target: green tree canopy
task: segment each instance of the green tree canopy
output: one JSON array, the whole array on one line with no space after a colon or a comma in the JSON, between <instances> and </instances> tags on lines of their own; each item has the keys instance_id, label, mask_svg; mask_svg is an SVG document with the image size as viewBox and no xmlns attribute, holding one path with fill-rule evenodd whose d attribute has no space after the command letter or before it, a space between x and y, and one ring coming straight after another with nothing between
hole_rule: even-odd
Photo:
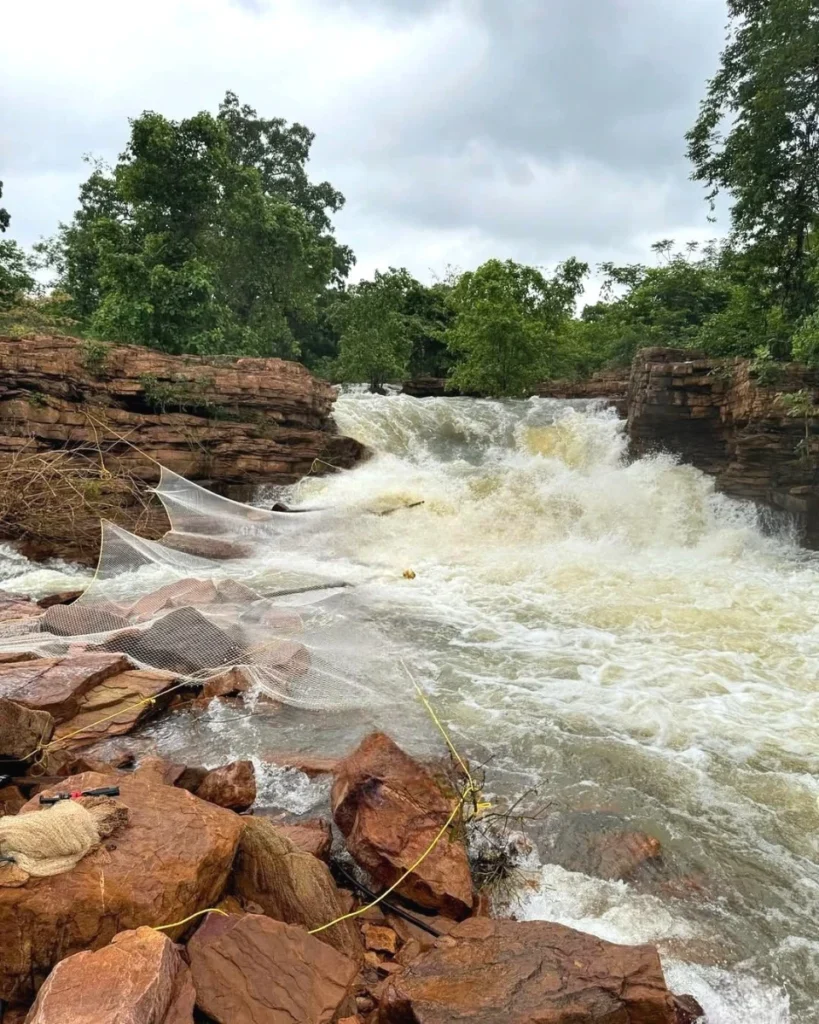
<instances>
[{"instance_id":1,"label":"green tree canopy","mask_svg":"<svg viewBox=\"0 0 819 1024\"><path fill-rule=\"evenodd\" d=\"M132 121L129 144L113 169L97 164L82 188L78 213L42 251L59 273L58 286L71 295L74 313L99 337L145 344L173 352L225 353L292 356L300 351L293 325L314 320L317 302L332 278L340 278L348 269L353 255L332 236L329 215L342 206L343 198L326 183L312 186L304 170L313 136L303 126L263 120L229 92L216 117L206 111L178 122L149 111Z\"/></svg>"},{"instance_id":2,"label":"green tree canopy","mask_svg":"<svg viewBox=\"0 0 819 1024\"><path fill-rule=\"evenodd\" d=\"M815 250L812 240L819 204L819 8L814 0L728 0L730 32L717 74L711 80L696 123L687 136L689 155L695 166L693 177L707 184L711 202L723 189L733 198L732 219L735 243L747 251L745 282L757 292L756 304L778 305L792 323L812 309L816 303Z\"/></svg>"},{"instance_id":3,"label":"green tree canopy","mask_svg":"<svg viewBox=\"0 0 819 1024\"><path fill-rule=\"evenodd\" d=\"M535 267L494 259L459 277L450 297L456 319L447 332L447 345L457 360L449 378L450 386L463 392L499 396L518 396L531 392L539 381L552 375L555 368L560 332L570 316L588 266L573 259L566 261L550 281Z\"/></svg>"}]
</instances>

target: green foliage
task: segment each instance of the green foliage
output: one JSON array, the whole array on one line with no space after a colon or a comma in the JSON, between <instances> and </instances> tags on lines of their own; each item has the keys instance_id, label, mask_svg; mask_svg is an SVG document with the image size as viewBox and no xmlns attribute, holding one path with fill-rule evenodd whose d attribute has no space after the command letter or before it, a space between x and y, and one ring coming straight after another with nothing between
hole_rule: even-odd
<instances>
[{"instance_id":1,"label":"green foliage","mask_svg":"<svg viewBox=\"0 0 819 1024\"><path fill-rule=\"evenodd\" d=\"M792 418L801 418L803 422L804 435L796 447L796 454L803 459L810 459L810 439L812 422L818 411L813 399L813 395L805 389L801 389L795 392L785 392L777 395L777 402L785 408L788 416Z\"/></svg>"},{"instance_id":2,"label":"green foliage","mask_svg":"<svg viewBox=\"0 0 819 1024\"><path fill-rule=\"evenodd\" d=\"M448 348L459 359L449 377L449 386L464 392L497 396L530 394L539 381L552 374L557 364L556 355L559 334L569 317L587 271L586 265L572 259L560 266L554 278L548 281L539 270L510 261L490 260L473 272L464 273L453 288L451 298L455 318L446 335Z\"/></svg>"},{"instance_id":3,"label":"green foliage","mask_svg":"<svg viewBox=\"0 0 819 1024\"><path fill-rule=\"evenodd\" d=\"M111 345L97 339L84 339L80 345L80 363L91 376L98 377L104 373L110 352Z\"/></svg>"},{"instance_id":4,"label":"green foliage","mask_svg":"<svg viewBox=\"0 0 819 1024\"><path fill-rule=\"evenodd\" d=\"M819 312L814 312L804 318L799 324L793 336L792 343L793 358L812 367L819 367Z\"/></svg>"},{"instance_id":5,"label":"green foliage","mask_svg":"<svg viewBox=\"0 0 819 1024\"><path fill-rule=\"evenodd\" d=\"M22 301L30 293L34 291L36 283L32 275L32 261L17 243L10 239L2 239L0 243L0 311L7 311Z\"/></svg>"},{"instance_id":6,"label":"green foliage","mask_svg":"<svg viewBox=\"0 0 819 1024\"><path fill-rule=\"evenodd\" d=\"M132 121L129 144L113 169L97 163L80 192L80 208L69 225L62 225L56 237L38 248L44 263L56 269L60 286L71 294L75 314L95 337L149 345L172 353L298 355L299 347L292 325L315 320L317 302L330 280L347 274L353 255L333 238L328 214L341 208L343 197L326 183L311 185L304 170L313 136L303 126L263 120L229 92L217 115L204 112L178 122L149 111Z\"/></svg>"},{"instance_id":7,"label":"green foliage","mask_svg":"<svg viewBox=\"0 0 819 1024\"><path fill-rule=\"evenodd\" d=\"M728 39L717 74L711 80L696 123L687 136L695 178L708 186L711 203L722 190L731 194L734 241L747 257L747 284L762 305L778 305L792 324L816 304L815 280L816 250L812 240L819 200L819 8L812 0L728 0L730 23ZM786 351L775 351L777 357L787 357Z\"/></svg>"},{"instance_id":8,"label":"green foliage","mask_svg":"<svg viewBox=\"0 0 819 1024\"><path fill-rule=\"evenodd\" d=\"M400 379L406 375L414 342L423 328L420 317L410 312L411 297L420 286L405 269L391 268L385 272L376 271L373 281L364 281L350 287L346 295L335 303L331 315L339 331L340 345L336 374L341 380L367 382L373 391L381 391L387 381Z\"/></svg>"},{"instance_id":9,"label":"green foliage","mask_svg":"<svg viewBox=\"0 0 819 1024\"><path fill-rule=\"evenodd\" d=\"M5 208L0 208L0 233L4 233L8 228L10 221L10 216L8 212ZM0 180L0 198L2 198L3 192L3 182Z\"/></svg>"}]
</instances>

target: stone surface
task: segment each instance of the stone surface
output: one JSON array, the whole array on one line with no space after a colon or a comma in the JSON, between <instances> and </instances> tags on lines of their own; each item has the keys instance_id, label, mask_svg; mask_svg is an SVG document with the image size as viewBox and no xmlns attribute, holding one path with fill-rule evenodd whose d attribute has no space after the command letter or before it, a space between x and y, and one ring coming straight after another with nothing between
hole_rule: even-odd
<instances>
[{"instance_id":1,"label":"stone surface","mask_svg":"<svg viewBox=\"0 0 819 1024\"><path fill-rule=\"evenodd\" d=\"M331 799L334 818L346 841L350 854L382 886L390 886L422 856L449 818L454 806L425 768L406 754L384 733L374 733L364 739L357 749L339 763L335 771ZM464 917L470 912L473 901L472 883L465 849L462 843L446 833L398 888L400 894L423 907L431 908L454 918Z\"/></svg>"},{"instance_id":2,"label":"stone surface","mask_svg":"<svg viewBox=\"0 0 819 1024\"><path fill-rule=\"evenodd\" d=\"M15 702L0 697L0 757L16 759L24 759L50 740L54 730L54 717L47 711L33 710Z\"/></svg>"},{"instance_id":3,"label":"stone surface","mask_svg":"<svg viewBox=\"0 0 819 1024\"><path fill-rule=\"evenodd\" d=\"M50 594L38 600L37 604L44 610L56 605L65 605L72 604L82 596L84 592L83 590L72 590L70 591L64 591Z\"/></svg>"},{"instance_id":4,"label":"stone surface","mask_svg":"<svg viewBox=\"0 0 819 1024\"><path fill-rule=\"evenodd\" d=\"M539 830L538 847L541 859L546 863L555 863L568 870L610 880L636 881L653 881L661 875L665 867L662 856L662 845L657 838L644 832L629 830L628 821L619 815L602 811L554 812L547 816Z\"/></svg>"},{"instance_id":5,"label":"stone surface","mask_svg":"<svg viewBox=\"0 0 819 1024\"><path fill-rule=\"evenodd\" d=\"M265 762L287 768L291 768L301 772L311 778L332 774L336 770L340 759L296 753L267 753L264 758Z\"/></svg>"},{"instance_id":6,"label":"stone surface","mask_svg":"<svg viewBox=\"0 0 819 1024\"><path fill-rule=\"evenodd\" d=\"M788 363L775 366L776 381L765 386L756 379L750 361L739 359L709 359L689 350L652 348L638 351L632 365L629 384L627 427L632 453L637 456L664 449L716 477L716 488L734 497L749 499L793 515L804 531L805 542L812 547L819 547L819 441L816 436L816 416L809 419L810 442L804 450L805 424L802 417L791 417L777 395L803 390L810 395L815 407L819 401L819 371Z\"/></svg>"},{"instance_id":7,"label":"stone surface","mask_svg":"<svg viewBox=\"0 0 819 1024\"><path fill-rule=\"evenodd\" d=\"M330 415L337 391L298 363L272 359L213 359L173 356L137 346L111 346L105 351L104 365L93 373L88 370L82 342L68 337L39 337L23 339L0 337L0 460L11 457L24 443L32 453L105 441L104 465L115 477L122 472L147 481L157 480L157 462L191 479L229 484L292 483L308 473L325 471L327 466L350 467L365 452L360 442L338 435ZM167 520L158 508L146 519L143 507L128 488L121 495L112 489L107 497L121 505L115 521L132 530L139 521L141 534L158 538L167 531ZM71 531L67 530L57 547L48 548L48 537L27 548L28 553L44 558L51 554L93 561L97 554L84 539L71 551ZM148 381L189 393L189 411L160 411L152 407L146 389ZM15 540L23 535L7 522L0 536ZM210 408L196 409L195 395L206 395ZM213 404L223 412L218 418L213 415ZM118 443L126 435L130 444Z\"/></svg>"},{"instance_id":8,"label":"stone surface","mask_svg":"<svg viewBox=\"0 0 819 1024\"><path fill-rule=\"evenodd\" d=\"M0 787L0 816L17 814L27 801L19 788L15 785L8 785Z\"/></svg>"},{"instance_id":9,"label":"stone surface","mask_svg":"<svg viewBox=\"0 0 819 1024\"><path fill-rule=\"evenodd\" d=\"M254 767L251 761L238 761L209 771L195 792L199 798L236 811L248 810L256 799L256 784Z\"/></svg>"},{"instance_id":10,"label":"stone surface","mask_svg":"<svg viewBox=\"0 0 819 1024\"><path fill-rule=\"evenodd\" d=\"M56 966L41 989L27 1019L27 1024L169 1024L192 1024L195 995L190 971L174 944L162 932L146 927L117 934L110 944L94 952L80 952L64 960Z\"/></svg>"},{"instance_id":11,"label":"stone surface","mask_svg":"<svg viewBox=\"0 0 819 1024\"><path fill-rule=\"evenodd\" d=\"M329 859L333 841L332 830L329 822L319 818L302 821L295 823L276 823L277 831L288 838L297 849L325 861Z\"/></svg>"},{"instance_id":12,"label":"stone surface","mask_svg":"<svg viewBox=\"0 0 819 1024\"><path fill-rule=\"evenodd\" d=\"M582 399L603 400L614 406L622 417L627 416L629 381L630 371L628 367L607 370L599 371L584 379L578 380L560 380L548 381L538 386L537 393L539 397L563 399Z\"/></svg>"},{"instance_id":13,"label":"stone surface","mask_svg":"<svg viewBox=\"0 0 819 1024\"><path fill-rule=\"evenodd\" d=\"M32 709L49 712L57 723L62 723L76 715L84 695L98 684L130 668L127 658L120 654L96 653L83 653L71 656L38 659L0 666L0 695Z\"/></svg>"},{"instance_id":14,"label":"stone surface","mask_svg":"<svg viewBox=\"0 0 819 1024\"><path fill-rule=\"evenodd\" d=\"M666 988L658 954L652 946L617 946L554 923L473 919L463 922L433 948L408 964L401 973L390 978L382 997L378 1019L381 1024L448 1024L453 1021L481 1024L676 1024L673 998Z\"/></svg>"},{"instance_id":15,"label":"stone surface","mask_svg":"<svg viewBox=\"0 0 819 1024\"><path fill-rule=\"evenodd\" d=\"M344 914L339 892L326 865L310 854L301 851L271 822L263 818L244 818L244 827L233 869L233 889L243 901L255 903L267 915L290 924L300 925L309 930L325 925ZM316 934L320 940L357 959L361 953L360 934L354 922L347 920Z\"/></svg>"},{"instance_id":16,"label":"stone surface","mask_svg":"<svg viewBox=\"0 0 819 1024\"><path fill-rule=\"evenodd\" d=\"M17 621L38 618L43 615L43 609L35 603L24 597L8 596L0 590L0 623L4 624Z\"/></svg>"},{"instance_id":17,"label":"stone surface","mask_svg":"<svg viewBox=\"0 0 819 1024\"><path fill-rule=\"evenodd\" d=\"M303 928L292 926L265 916L249 915L222 917L211 915L190 940L188 948L198 1007L220 1024L329 1024L348 1001L358 970L356 962L308 934Z\"/></svg>"},{"instance_id":18,"label":"stone surface","mask_svg":"<svg viewBox=\"0 0 819 1024\"><path fill-rule=\"evenodd\" d=\"M370 923L366 923L362 926L365 948L369 950L386 953L393 955L397 952L398 940L396 933L388 927Z\"/></svg>"},{"instance_id":19,"label":"stone surface","mask_svg":"<svg viewBox=\"0 0 819 1024\"><path fill-rule=\"evenodd\" d=\"M117 775L85 773L48 789L48 793L67 792L116 784L122 789L118 800L129 809L129 825L109 842L82 859L74 869L62 875L33 879L21 888L4 887L0 877L0 998L23 1002L59 960L85 949L95 950L107 944L118 931L178 921L197 911L215 904L223 893L242 829L242 819L181 789ZM36 798L21 813L43 813ZM166 932L173 939L185 928Z\"/></svg>"}]
</instances>

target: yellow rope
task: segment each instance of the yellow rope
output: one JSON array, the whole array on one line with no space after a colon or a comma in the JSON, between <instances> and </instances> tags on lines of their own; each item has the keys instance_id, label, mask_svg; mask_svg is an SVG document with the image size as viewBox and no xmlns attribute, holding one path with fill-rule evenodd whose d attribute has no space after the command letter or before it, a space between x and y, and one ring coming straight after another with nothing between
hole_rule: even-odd
<instances>
[{"instance_id":1,"label":"yellow rope","mask_svg":"<svg viewBox=\"0 0 819 1024\"><path fill-rule=\"evenodd\" d=\"M155 930L168 930L183 925L200 916L210 913L216 913L225 916L230 916L227 912L218 908L206 908L206 909L196 912L181 920L173 923L160 926L153 926Z\"/></svg>"}]
</instances>

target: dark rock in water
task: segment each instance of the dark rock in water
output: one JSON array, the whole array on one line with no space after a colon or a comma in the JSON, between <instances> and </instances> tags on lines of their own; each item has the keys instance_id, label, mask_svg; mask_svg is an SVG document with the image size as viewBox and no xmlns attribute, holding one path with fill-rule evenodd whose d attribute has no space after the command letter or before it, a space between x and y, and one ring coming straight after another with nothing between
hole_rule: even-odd
<instances>
[{"instance_id":1,"label":"dark rock in water","mask_svg":"<svg viewBox=\"0 0 819 1024\"><path fill-rule=\"evenodd\" d=\"M358 970L356 962L299 928L261 915L247 914L224 916L211 915L189 941L188 950L198 1007L220 1024L327 1024L337 1019L350 996Z\"/></svg>"},{"instance_id":2,"label":"dark rock in water","mask_svg":"<svg viewBox=\"0 0 819 1024\"><path fill-rule=\"evenodd\" d=\"M99 634L126 627L130 624L127 619L104 608L91 605L55 605L48 608L39 621L39 631L61 636L79 636Z\"/></svg>"},{"instance_id":3,"label":"dark rock in water","mask_svg":"<svg viewBox=\"0 0 819 1024\"><path fill-rule=\"evenodd\" d=\"M256 797L256 785L254 768L251 761L238 761L212 770L207 773L195 792L199 798L235 811L244 811L251 807Z\"/></svg>"},{"instance_id":4,"label":"dark rock in water","mask_svg":"<svg viewBox=\"0 0 819 1024\"><path fill-rule=\"evenodd\" d=\"M253 549L251 545L243 544L221 538L175 531L170 531L161 538L162 543L166 546L195 556L218 560L239 559L249 557L252 553Z\"/></svg>"},{"instance_id":5,"label":"dark rock in water","mask_svg":"<svg viewBox=\"0 0 819 1024\"><path fill-rule=\"evenodd\" d=\"M541 859L546 863L556 863L568 870L610 880L655 879L664 869L661 842L643 831L630 830L627 822L619 815L602 812L564 812L550 815L540 830L537 841Z\"/></svg>"},{"instance_id":6,"label":"dark rock in water","mask_svg":"<svg viewBox=\"0 0 819 1024\"><path fill-rule=\"evenodd\" d=\"M462 1024L616 1024L677 1024L673 997L666 987L658 953L652 946L618 946L560 925L542 921L522 922L507 920L469 919L438 940L434 948L411 961L400 974L390 977L381 1001L378 1024L448 1024L456 1020Z\"/></svg>"},{"instance_id":7,"label":"dark rock in water","mask_svg":"<svg viewBox=\"0 0 819 1024\"><path fill-rule=\"evenodd\" d=\"M414 865L436 837L453 811L453 799L446 796L427 769L405 753L384 733L374 733L369 736L347 757L339 762L335 770L331 801L335 821L344 836L351 856L383 887L391 886ZM470 913L473 903L472 882L465 847L460 840L444 835L398 887L397 892L417 904L457 919Z\"/></svg>"},{"instance_id":8,"label":"dark rock in water","mask_svg":"<svg viewBox=\"0 0 819 1024\"><path fill-rule=\"evenodd\" d=\"M694 997L690 995L673 996L675 1012L675 1024L698 1024L698 1022L705 1024L705 1014L703 1009Z\"/></svg>"},{"instance_id":9,"label":"dark rock in water","mask_svg":"<svg viewBox=\"0 0 819 1024\"><path fill-rule=\"evenodd\" d=\"M27 1019L30 1024L99 1024L116 1021L131 1024L192 1024L195 994L190 971L176 946L163 934L151 928L144 927L117 934L110 944L95 952L81 952L67 958L57 965L41 989Z\"/></svg>"},{"instance_id":10,"label":"dark rock in water","mask_svg":"<svg viewBox=\"0 0 819 1024\"><path fill-rule=\"evenodd\" d=\"M182 607L171 611L150 625L147 629L130 631L127 638L127 651L134 659L156 668L187 674L194 674L201 671L241 661L245 647L192 607ZM101 650L119 650L123 640L115 636L99 646Z\"/></svg>"},{"instance_id":11,"label":"dark rock in water","mask_svg":"<svg viewBox=\"0 0 819 1024\"><path fill-rule=\"evenodd\" d=\"M58 605L67 605L72 604L82 596L84 592L83 590L71 590L48 595L40 599L37 603L41 608L46 609Z\"/></svg>"}]
</instances>

